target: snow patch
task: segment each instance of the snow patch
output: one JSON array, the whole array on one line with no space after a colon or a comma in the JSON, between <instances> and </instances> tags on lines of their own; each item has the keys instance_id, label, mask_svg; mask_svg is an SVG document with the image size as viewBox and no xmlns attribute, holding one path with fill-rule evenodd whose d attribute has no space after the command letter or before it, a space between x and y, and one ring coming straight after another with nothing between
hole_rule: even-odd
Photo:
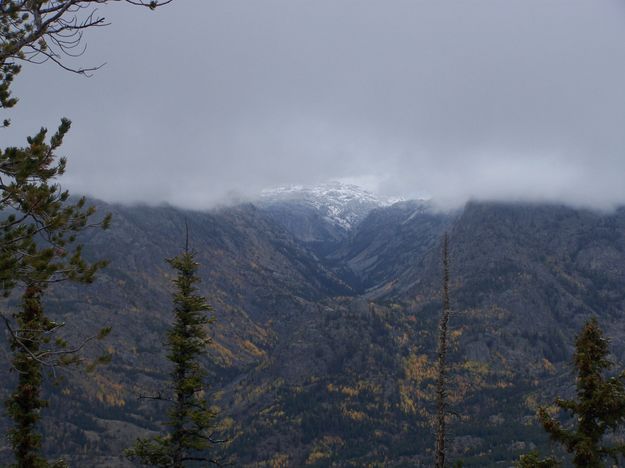
<instances>
[{"instance_id":1,"label":"snow patch","mask_svg":"<svg viewBox=\"0 0 625 468\"><path fill-rule=\"evenodd\" d=\"M266 205L288 203L307 206L316 210L324 219L346 231L350 230L366 217L371 210L381 207L389 206L405 199L395 197L391 198L379 197L355 185L333 182L311 186L295 185L283 186L266 190L261 193L261 204Z\"/></svg>"}]
</instances>

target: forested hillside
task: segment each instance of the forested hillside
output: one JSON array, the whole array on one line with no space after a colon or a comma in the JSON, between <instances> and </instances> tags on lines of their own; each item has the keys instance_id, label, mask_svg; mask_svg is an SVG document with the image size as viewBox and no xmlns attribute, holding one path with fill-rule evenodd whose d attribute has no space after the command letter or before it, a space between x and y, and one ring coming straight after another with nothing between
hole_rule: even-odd
<instances>
[{"instance_id":1,"label":"forested hillside","mask_svg":"<svg viewBox=\"0 0 625 468\"><path fill-rule=\"evenodd\" d=\"M423 2L337 1L0 0L0 381L0 466L31 468L235 466L245 468L338 467L494 467L541 468L621 466L625 459L625 98L625 17L622 2L541 1Z\"/></svg>"},{"instance_id":2,"label":"forested hillside","mask_svg":"<svg viewBox=\"0 0 625 468\"><path fill-rule=\"evenodd\" d=\"M209 382L230 442L221 448L224 456L236 465L345 466L380 463L386 466L430 465L433 443L430 420L433 409L434 357L437 321L440 310L440 239L444 229L450 232L452 289L450 400L457 417L450 420L450 458L474 467L514 459L535 445L547 449L547 438L535 420L537 404L571 392L571 361L574 334L588 317L596 314L612 339L617 361L624 362L622 310L625 306L625 211L603 214L557 206L489 204L472 203L456 214L437 213L420 202L404 202L374 209L330 250L316 251L264 206L245 205L208 212L189 212L172 208L128 207L97 202L98 210L114 215L110 231L88 233L86 254L107 258L111 262L91 287L56 286L46 304L58 319L72 316L70 334L80 337L83 330L111 325L112 333L101 345L112 353L112 362L90 374L74 373L49 391L51 403L45 423L45 449L53 457L63 456L79 467L88 460L96 466L124 465L121 452L135 436L160 430L161 411L137 397L156 393L165 386L164 333L171 320L171 273L164 261L181 250L186 222L202 280L200 291L215 308L214 343L206 363L211 372ZM288 216L288 207L282 206L281 217Z\"/></svg>"}]
</instances>

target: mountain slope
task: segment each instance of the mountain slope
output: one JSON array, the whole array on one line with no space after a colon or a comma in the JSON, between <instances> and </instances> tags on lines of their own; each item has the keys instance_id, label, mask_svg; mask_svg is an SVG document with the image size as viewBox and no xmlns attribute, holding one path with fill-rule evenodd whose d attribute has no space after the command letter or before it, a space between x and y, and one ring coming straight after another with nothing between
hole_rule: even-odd
<instances>
[{"instance_id":1,"label":"mountain slope","mask_svg":"<svg viewBox=\"0 0 625 468\"><path fill-rule=\"evenodd\" d=\"M52 406L46 413L46 449L51 455L68 457L73 466L125 466L119 453L135 436L159 430L163 409L136 397L163 390L167 376L162 342L170 317L171 272L163 259L177 254L183 245L185 219L200 266L201 291L216 308L215 342L205 363L210 369L211 395L229 424L230 443L223 451L236 466L429 466L432 442L429 422L432 414L436 328L440 306L440 235L450 231L453 312L451 320L451 403L458 417L449 422L451 459L463 459L466 466L504 465L534 445L549 450L547 438L533 418L538 404L572 391L570 358L574 336L585 318L596 314L612 340L616 360L625 361L625 211L599 213L556 206L473 203L457 214L434 213L423 202L405 202L374 208L345 234L327 244L322 256L312 243L264 207L245 205L212 212L187 212L173 208L125 207L98 203L101 212L112 211L114 224L109 232L90 233L86 239L87 254L112 260L92 287L60 285L47 300L47 307L68 324L68 335L83 336L105 324L114 328L105 346L113 355L112 363L92 375L72 374L62 386L48 388ZM301 219L298 206L284 209L281 216ZM311 220L314 229L325 229L328 220ZM6 449L0 453L3 463L9 457Z\"/></svg>"},{"instance_id":2,"label":"mountain slope","mask_svg":"<svg viewBox=\"0 0 625 468\"><path fill-rule=\"evenodd\" d=\"M46 448L53 454L81 453L85 434L90 434L90 454L121 453L124 444L142 428L158 429L152 420L153 407L137 400L138 395L158 393L163 387L167 374L162 343L171 317L172 272L165 260L180 252L185 242L185 222L189 229L190 244L200 265L200 291L216 309L215 341L210 362L214 380L229 379L262 362L280 337L302 313L306 305L328 296L349 292L349 287L320 265L313 254L296 242L290 234L250 205L209 213L185 212L171 208L127 207L97 203L100 212L112 212L113 219L110 231L89 233L84 239L88 256L108 259L110 264L91 286L65 284L55 285L46 300L46 307L56 319L67 323L65 333L78 341L104 326L113 326L105 346L113 355L113 361L96 376L69 376L67 384L50 389L54 414ZM60 397L59 391L70 398Z\"/></svg>"},{"instance_id":3,"label":"mountain slope","mask_svg":"<svg viewBox=\"0 0 625 468\"><path fill-rule=\"evenodd\" d=\"M392 291L398 295L398 284L403 286L417 280L422 276L414 269L420 268L421 261L426 253L436 247L442 234L452 223L455 215L433 211L427 202L417 201L397 202L387 207L374 209L358 226L351 235L330 257L338 264L344 265L357 279L362 289L368 291L368 296L380 298Z\"/></svg>"},{"instance_id":4,"label":"mountain slope","mask_svg":"<svg viewBox=\"0 0 625 468\"><path fill-rule=\"evenodd\" d=\"M336 245L346 239L356 226L374 209L392 204L392 200L378 197L354 185L333 182L314 186L288 186L265 191L257 205L273 219L319 254L323 255L334 249Z\"/></svg>"}]
</instances>

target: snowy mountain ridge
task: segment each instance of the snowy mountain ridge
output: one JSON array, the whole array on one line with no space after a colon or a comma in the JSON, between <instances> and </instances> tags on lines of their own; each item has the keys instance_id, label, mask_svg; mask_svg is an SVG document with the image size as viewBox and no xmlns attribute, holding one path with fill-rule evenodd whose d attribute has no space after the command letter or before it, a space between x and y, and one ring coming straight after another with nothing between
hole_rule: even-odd
<instances>
[{"instance_id":1,"label":"snowy mountain ridge","mask_svg":"<svg viewBox=\"0 0 625 468\"><path fill-rule=\"evenodd\" d=\"M260 205L267 206L284 204L297 205L313 209L327 221L345 231L349 231L365 218L370 211L374 209L391 205L405 199L399 198L390 198L380 197L355 185L336 182L330 182L312 186L295 185L283 186L266 190L261 193Z\"/></svg>"}]
</instances>

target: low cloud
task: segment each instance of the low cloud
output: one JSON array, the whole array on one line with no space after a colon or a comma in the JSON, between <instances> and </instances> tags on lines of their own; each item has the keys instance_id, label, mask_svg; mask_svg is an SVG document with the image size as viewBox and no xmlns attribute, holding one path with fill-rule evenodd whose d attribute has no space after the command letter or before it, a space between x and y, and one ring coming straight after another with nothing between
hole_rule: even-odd
<instances>
[{"instance_id":1,"label":"low cloud","mask_svg":"<svg viewBox=\"0 0 625 468\"><path fill-rule=\"evenodd\" d=\"M63 183L71 189L113 201L168 203L201 209L229 199L247 199L266 187L292 183L310 184L332 179L358 180L387 195L429 196L451 207L471 199L545 201L604 208L625 204L625 7L621 1L541 0L413 2L268 0L261 2L224 0L212 2L177 2L152 14L116 5L105 10L113 25L88 36L89 48L81 62L108 64L91 79L82 79L46 65L27 67L16 83L21 102L11 116L14 126L5 136L15 144L42 125L53 127L62 115L75 121L64 150L69 157L69 171Z\"/></svg>"}]
</instances>

